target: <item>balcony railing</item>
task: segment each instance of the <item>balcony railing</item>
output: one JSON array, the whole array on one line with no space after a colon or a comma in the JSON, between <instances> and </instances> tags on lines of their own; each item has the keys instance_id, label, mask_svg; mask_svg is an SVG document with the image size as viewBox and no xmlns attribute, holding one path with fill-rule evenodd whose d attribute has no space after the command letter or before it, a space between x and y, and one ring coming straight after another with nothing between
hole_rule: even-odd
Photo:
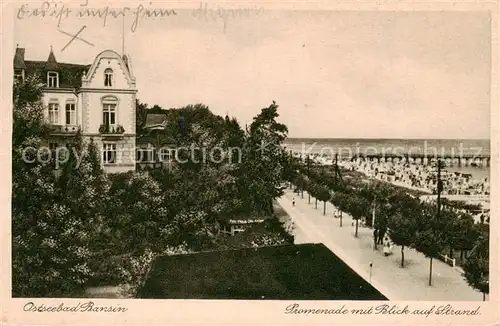
<instances>
[{"instance_id":1,"label":"balcony railing","mask_svg":"<svg viewBox=\"0 0 500 326\"><path fill-rule=\"evenodd\" d=\"M124 126L119 125L101 124L99 128L99 133L109 135L122 135L125 131L123 127Z\"/></svg>"},{"instance_id":2,"label":"balcony railing","mask_svg":"<svg viewBox=\"0 0 500 326\"><path fill-rule=\"evenodd\" d=\"M63 134L76 134L76 133L78 130L78 126L66 125L49 125L50 130L52 133Z\"/></svg>"}]
</instances>

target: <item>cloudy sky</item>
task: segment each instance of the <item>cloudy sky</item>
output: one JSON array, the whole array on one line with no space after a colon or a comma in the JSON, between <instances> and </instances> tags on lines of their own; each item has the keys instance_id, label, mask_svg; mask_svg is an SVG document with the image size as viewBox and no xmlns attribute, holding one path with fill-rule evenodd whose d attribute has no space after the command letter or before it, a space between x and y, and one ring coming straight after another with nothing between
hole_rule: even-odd
<instances>
[{"instance_id":1,"label":"cloudy sky","mask_svg":"<svg viewBox=\"0 0 500 326\"><path fill-rule=\"evenodd\" d=\"M229 18L224 29L224 19L201 18L186 10L179 10L176 16L145 20L140 19L134 33L130 30L135 18L132 12L125 19L125 50L131 57L141 101L167 108L205 102L216 114L236 116L243 125L274 100L280 105L280 120L289 127L291 137L374 138L489 138L491 48L489 14L479 12L419 12L259 11L251 11L247 17ZM98 53L109 48L121 53L122 19L108 18L105 28L101 18L63 19L58 29L75 34L84 24L85 29L80 36L96 46L91 46L77 40L61 52L70 37L59 32L54 18L16 19L14 43L26 48L26 60L46 60L51 44L58 61L90 64Z\"/></svg>"}]
</instances>

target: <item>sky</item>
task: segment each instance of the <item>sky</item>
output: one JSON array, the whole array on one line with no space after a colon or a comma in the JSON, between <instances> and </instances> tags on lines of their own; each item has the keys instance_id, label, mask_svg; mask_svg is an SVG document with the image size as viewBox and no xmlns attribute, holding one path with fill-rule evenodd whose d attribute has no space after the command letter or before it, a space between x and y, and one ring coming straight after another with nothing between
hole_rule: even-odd
<instances>
[{"instance_id":1,"label":"sky","mask_svg":"<svg viewBox=\"0 0 500 326\"><path fill-rule=\"evenodd\" d=\"M204 102L215 114L235 116L243 125L275 100L279 107L280 121L289 127L289 137L343 138L490 138L490 99L491 35L489 14L484 12L407 12L258 10L254 5L251 9L246 16L228 17L226 23L222 17L203 16L192 10L176 10L177 14L161 18L139 19L134 31L135 9L128 12L123 25L121 18L108 17L105 27L100 17L78 18L74 16L62 19L58 28L56 18L24 17L15 20L14 45L26 48L26 60L46 60L52 44L57 61L90 64L98 53L108 48L122 53L122 30L124 30L125 52L130 55L140 101L168 108ZM65 50L61 51L71 38L57 29L73 34L86 26L79 36L95 45L91 46L75 39Z\"/></svg>"}]
</instances>

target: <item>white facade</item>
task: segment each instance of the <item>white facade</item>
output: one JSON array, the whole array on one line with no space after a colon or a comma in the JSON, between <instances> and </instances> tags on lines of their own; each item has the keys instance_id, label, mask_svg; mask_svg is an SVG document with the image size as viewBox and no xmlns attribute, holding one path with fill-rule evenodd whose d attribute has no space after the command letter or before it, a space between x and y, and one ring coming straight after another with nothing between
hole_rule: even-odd
<instances>
[{"instance_id":1,"label":"white facade","mask_svg":"<svg viewBox=\"0 0 500 326\"><path fill-rule=\"evenodd\" d=\"M93 63L81 78L81 87L77 88L63 87L45 88L43 100L46 108L45 113L49 123L58 127L53 134L65 137L64 135L80 128L85 139L93 138L97 145L103 152L101 164L107 173L122 172L135 170L135 141L136 95L137 91L135 80L132 71L130 59L111 50L106 50L97 55Z\"/></svg>"}]
</instances>

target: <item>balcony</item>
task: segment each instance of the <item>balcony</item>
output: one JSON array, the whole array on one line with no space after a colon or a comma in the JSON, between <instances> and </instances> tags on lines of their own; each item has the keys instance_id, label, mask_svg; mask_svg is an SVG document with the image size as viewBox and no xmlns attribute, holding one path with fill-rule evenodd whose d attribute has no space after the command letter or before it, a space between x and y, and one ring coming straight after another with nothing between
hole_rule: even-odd
<instances>
[{"instance_id":1,"label":"balcony","mask_svg":"<svg viewBox=\"0 0 500 326\"><path fill-rule=\"evenodd\" d=\"M69 135L67 136L75 135L79 129L78 126L70 125L49 125L50 132L55 135Z\"/></svg>"},{"instance_id":2,"label":"balcony","mask_svg":"<svg viewBox=\"0 0 500 326\"><path fill-rule=\"evenodd\" d=\"M123 135L125 131L123 127L124 126L119 125L101 124L99 128L99 133L103 135L104 136L123 136Z\"/></svg>"}]
</instances>

